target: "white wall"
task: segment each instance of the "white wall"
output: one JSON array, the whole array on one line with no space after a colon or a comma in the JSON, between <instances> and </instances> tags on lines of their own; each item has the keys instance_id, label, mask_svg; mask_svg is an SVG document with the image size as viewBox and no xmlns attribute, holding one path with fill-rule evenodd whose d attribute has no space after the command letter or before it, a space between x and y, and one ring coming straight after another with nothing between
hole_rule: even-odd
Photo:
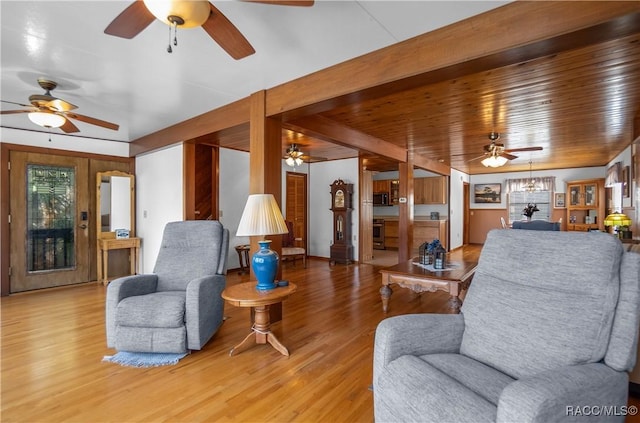
<instances>
[{"instance_id":1,"label":"white wall","mask_svg":"<svg viewBox=\"0 0 640 423\"><path fill-rule=\"evenodd\" d=\"M219 203L220 221L225 228L229 229L230 241L229 240L228 268L240 268L239 261L234 248L235 246L249 243L249 237L236 237L237 228L249 193L249 153L222 148L218 149L220 154L219 161L220 166L219 175Z\"/></svg>"},{"instance_id":2,"label":"white wall","mask_svg":"<svg viewBox=\"0 0 640 423\"><path fill-rule=\"evenodd\" d=\"M505 188L505 181L508 179L529 178L530 174L534 177L556 176L555 192L562 193L566 192L566 181L600 178L605 178L606 167L592 167L590 168L581 168L559 169L538 171L510 172L492 174L470 175L471 193L471 198L470 209L505 209L507 206ZM473 198L474 184L487 184L489 183L502 183L501 198L501 203L474 203Z\"/></svg>"},{"instance_id":3,"label":"white wall","mask_svg":"<svg viewBox=\"0 0 640 423\"><path fill-rule=\"evenodd\" d=\"M160 246L164 227L168 222L184 220L183 205L184 201L183 184L183 145L180 144L145 154L136 157L136 217L137 227L136 234L142 239L141 266L140 273L152 273Z\"/></svg>"},{"instance_id":4,"label":"white wall","mask_svg":"<svg viewBox=\"0 0 640 423\"><path fill-rule=\"evenodd\" d=\"M52 130L51 133L44 131L29 131L0 127L0 137L1 143L6 143L24 145L45 148L50 148L63 150L125 157L129 157L129 144L126 142L91 139L75 135L67 135L59 132L59 130Z\"/></svg>"},{"instance_id":5,"label":"white wall","mask_svg":"<svg viewBox=\"0 0 640 423\"><path fill-rule=\"evenodd\" d=\"M631 171L632 162L632 158L631 145L622 152L611 161L607 164L606 168L608 168L614 164L618 162L622 162L622 166L630 166ZM633 205L632 200L636 199L638 202L638 193L636 191L635 181L631 180L630 192L630 197L626 198L622 197L622 207L632 207ZM630 171L629 178L631 179L633 173ZM606 176L606 169L605 174Z\"/></svg>"},{"instance_id":6,"label":"white wall","mask_svg":"<svg viewBox=\"0 0 640 423\"><path fill-rule=\"evenodd\" d=\"M308 254L312 256L325 257L330 257L330 246L333 240L333 217L330 209L331 203L330 186L335 180L340 179L347 183L353 183L354 187L353 204L355 209L351 213L352 223L351 229L352 235L352 244L354 248L354 261L359 259L358 242L359 215L358 206L359 202L358 181L359 176L358 167L358 158L314 163L310 165L308 180L309 184L309 239Z\"/></svg>"},{"instance_id":7,"label":"white wall","mask_svg":"<svg viewBox=\"0 0 640 423\"><path fill-rule=\"evenodd\" d=\"M451 169L450 182L449 217L450 229L450 243L449 248L454 249L463 245L463 232L462 234L464 215L463 211L464 203L464 196L463 185L465 182L469 183L469 175L466 174L454 169Z\"/></svg>"}]
</instances>

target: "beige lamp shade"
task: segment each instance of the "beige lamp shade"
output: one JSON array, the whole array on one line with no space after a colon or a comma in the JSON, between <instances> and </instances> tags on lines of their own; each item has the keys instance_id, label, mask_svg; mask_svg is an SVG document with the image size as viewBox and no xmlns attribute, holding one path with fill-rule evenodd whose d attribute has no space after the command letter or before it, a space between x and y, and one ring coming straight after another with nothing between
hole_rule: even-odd
<instances>
[{"instance_id":1,"label":"beige lamp shade","mask_svg":"<svg viewBox=\"0 0 640 423\"><path fill-rule=\"evenodd\" d=\"M238 228L236 236L260 236L282 234L289 233L284 219L276 201L272 194L253 194L248 197Z\"/></svg>"},{"instance_id":2,"label":"beige lamp shade","mask_svg":"<svg viewBox=\"0 0 640 423\"><path fill-rule=\"evenodd\" d=\"M610 214L605 218L604 223L605 226L628 226L632 224L631 219L622 213L615 212Z\"/></svg>"}]
</instances>

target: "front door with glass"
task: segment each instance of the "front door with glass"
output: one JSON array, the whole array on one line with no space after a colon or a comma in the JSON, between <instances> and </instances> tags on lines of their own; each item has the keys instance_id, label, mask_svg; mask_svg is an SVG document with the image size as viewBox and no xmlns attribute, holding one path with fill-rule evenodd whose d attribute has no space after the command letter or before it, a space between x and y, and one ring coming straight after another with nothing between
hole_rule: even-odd
<instances>
[{"instance_id":1,"label":"front door with glass","mask_svg":"<svg viewBox=\"0 0 640 423\"><path fill-rule=\"evenodd\" d=\"M10 191L11 240L10 263L12 293L24 291L85 282L90 279L89 216L89 204L88 163L86 159L25 152L11 152Z\"/></svg>"}]
</instances>

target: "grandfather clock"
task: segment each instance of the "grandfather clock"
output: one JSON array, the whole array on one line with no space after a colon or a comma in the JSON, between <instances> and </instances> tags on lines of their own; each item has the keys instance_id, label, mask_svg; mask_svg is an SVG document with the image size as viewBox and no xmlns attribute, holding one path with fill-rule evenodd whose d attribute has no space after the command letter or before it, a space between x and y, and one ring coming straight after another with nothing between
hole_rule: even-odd
<instances>
[{"instance_id":1,"label":"grandfather clock","mask_svg":"<svg viewBox=\"0 0 640 423\"><path fill-rule=\"evenodd\" d=\"M330 248L330 264L341 263L350 264L353 259L353 247L351 244L351 214L353 206L352 200L353 192L353 184L346 184L342 179L337 179L330 185L331 189L331 209L333 213L333 243Z\"/></svg>"}]
</instances>

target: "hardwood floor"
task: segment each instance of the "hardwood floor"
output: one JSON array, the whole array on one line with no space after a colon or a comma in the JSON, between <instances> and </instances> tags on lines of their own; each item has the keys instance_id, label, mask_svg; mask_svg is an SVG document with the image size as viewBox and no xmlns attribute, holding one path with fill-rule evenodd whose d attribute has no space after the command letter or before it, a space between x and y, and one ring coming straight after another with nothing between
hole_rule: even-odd
<instances>
[{"instance_id":1,"label":"hardwood floor","mask_svg":"<svg viewBox=\"0 0 640 423\"><path fill-rule=\"evenodd\" d=\"M228 318L212 341L174 366L138 369L101 362L102 356L115 353L105 345L104 318L105 287L97 283L16 295L1 299L2 336L1 355L1 418L3 422L192 422L205 421L272 422L289 421L312 422L373 422L372 392L368 389L371 382L373 337L377 324L387 316L411 313L446 313L448 295L441 292L416 295L405 289L395 289L388 315L383 314L379 292L380 282L379 267L365 264L329 266L328 261L309 259L305 270L300 263L285 263L282 276L298 284L298 291L283 304L283 320L273 325L274 332L292 354L288 359L269 345L259 345L230 358L228 353L249 331L249 309L225 305ZM247 281L249 277L233 271L228 274L228 284Z\"/></svg>"}]
</instances>

